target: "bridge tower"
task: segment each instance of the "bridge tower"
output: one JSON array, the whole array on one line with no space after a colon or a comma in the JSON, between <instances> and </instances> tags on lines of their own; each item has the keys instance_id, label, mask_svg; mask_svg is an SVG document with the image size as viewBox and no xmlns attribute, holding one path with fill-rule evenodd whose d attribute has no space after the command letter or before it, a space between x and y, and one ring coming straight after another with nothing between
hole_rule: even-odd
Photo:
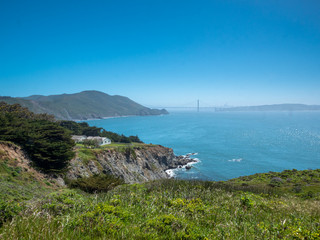
<instances>
[{"instance_id":1,"label":"bridge tower","mask_svg":"<svg viewBox=\"0 0 320 240\"><path fill-rule=\"evenodd\" d=\"M199 103L199 98L197 101L197 112L199 112L199 106L200 108Z\"/></svg>"}]
</instances>

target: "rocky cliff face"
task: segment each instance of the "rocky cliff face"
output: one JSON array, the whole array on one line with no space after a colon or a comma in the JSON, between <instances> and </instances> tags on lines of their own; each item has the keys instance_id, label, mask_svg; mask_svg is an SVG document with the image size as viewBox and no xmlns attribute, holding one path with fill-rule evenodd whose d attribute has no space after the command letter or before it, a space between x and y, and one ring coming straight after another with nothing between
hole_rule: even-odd
<instances>
[{"instance_id":1,"label":"rocky cliff face","mask_svg":"<svg viewBox=\"0 0 320 240\"><path fill-rule=\"evenodd\" d=\"M91 159L84 160L79 152L78 152L76 157L71 161L71 167L67 174L67 178L72 179L76 179L82 177L88 177L93 175L102 173L115 175L121 177L128 183L133 183L154 180L169 177L165 171L165 170L175 168L182 165L185 165L193 160L189 158L185 158L174 154L172 149L157 145L146 145L145 147L133 148L128 148L120 150L118 149L91 150Z\"/></svg>"},{"instance_id":2,"label":"rocky cliff face","mask_svg":"<svg viewBox=\"0 0 320 240\"><path fill-rule=\"evenodd\" d=\"M174 155L172 149L157 145L145 145L137 147L132 147L108 149L84 149L87 155L82 154L81 149L77 150L75 158L71 160L70 167L66 175L67 178L74 179L91 176L95 174L111 174L123 178L126 183L134 183L166 178L170 176L164 171L166 170L176 168L193 161L192 159ZM14 144L6 142L0 142L0 160L3 161L8 158L10 166L19 167L24 171L28 173L40 182L44 182L50 180L54 185L61 186L65 186L62 176L54 174L52 175L44 174L37 171L31 167L31 162L27 156L20 147Z\"/></svg>"}]
</instances>

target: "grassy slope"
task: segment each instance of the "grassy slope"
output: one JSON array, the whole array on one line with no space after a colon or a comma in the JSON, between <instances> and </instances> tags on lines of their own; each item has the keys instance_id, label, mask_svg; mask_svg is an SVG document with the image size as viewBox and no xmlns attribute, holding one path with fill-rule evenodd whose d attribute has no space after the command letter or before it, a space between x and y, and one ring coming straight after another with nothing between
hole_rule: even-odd
<instances>
[{"instance_id":1,"label":"grassy slope","mask_svg":"<svg viewBox=\"0 0 320 240\"><path fill-rule=\"evenodd\" d=\"M35 174L35 171L29 171L18 165L16 160L8 157L5 151L0 150L0 229L4 222L10 221L13 217L23 212L33 206L33 201L34 201L43 197L50 192L53 191L57 188L54 183L50 183L49 181L39 181L38 174Z\"/></svg>"},{"instance_id":2,"label":"grassy slope","mask_svg":"<svg viewBox=\"0 0 320 240\"><path fill-rule=\"evenodd\" d=\"M57 187L55 183L47 180L40 180L43 175L39 173L27 165L23 166L20 161L10 156L7 152L0 148L0 200L13 201L21 201L28 200L42 196L47 192L52 191L49 189L56 189ZM0 141L0 144L15 146L19 149L21 148L10 142ZM21 154L20 149L17 154Z\"/></svg>"},{"instance_id":3,"label":"grassy slope","mask_svg":"<svg viewBox=\"0 0 320 240\"><path fill-rule=\"evenodd\" d=\"M107 193L93 194L88 194L79 190L61 189L53 188L51 182L40 182L29 172L15 166L15 159L6 158L5 152L0 152L0 239L280 239L320 239L320 206L319 202L320 170L295 171L296 170L273 173L257 174L230 180L226 182L211 182L168 180L150 182L143 184L121 185ZM115 143L114 148L122 148Z\"/></svg>"},{"instance_id":4,"label":"grassy slope","mask_svg":"<svg viewBox=\"0 0 320 240\"><path fill-rule=\"evenodd\" d=\"M7 239L277 239L281 238L292 239L318 239L320 232L319 224L320 216L320 207L318 195L308 199L295 196L289 192L280 195L276 194L265 194L262 185L256 188L251 186L256 193L240 191L249 187L230 183L236 180L225 183L180 181L176 180L162 180L143 184L123 185L107 193L91 195L76 190L64 189L50 193L44 197L38 198L28 203L28 207L17 211L20 214L15 216L12 221L7 222L0 230L0 238Z\"/></svg>"},{"instance_id":5,"label":"grassy slope","mask_svg":"<svg viewBox=\"0 0 320 240\"><path fill-rule=\"evenodd\" d=\"M262 189L276 193L280 194L285 193L292 194L304 198L316 198L320 200L319 193L320 195L320 169L314 170L310 170L298 171L294 169L292 170L286 170L282 172L274 172L255 174L254 175L241 177L229 180L227 183L239 187L241 186L244 189Z\"/></svg>"},{"instance_id":6,"label":"grassy slope","mask_svg":"<svg viewBox=\"0 0 320 240\"><path fill-rule=\"evenodd\" d=\"M9 162L9 160L5 160L0 162L0 200L13 201L23 201L42 196L47 190L45 184L49 186L52 184L49 182L41 183L36 180L33 175L27 172L23 172L20 167L13 167Z\"/></svg>"}]
</instances>

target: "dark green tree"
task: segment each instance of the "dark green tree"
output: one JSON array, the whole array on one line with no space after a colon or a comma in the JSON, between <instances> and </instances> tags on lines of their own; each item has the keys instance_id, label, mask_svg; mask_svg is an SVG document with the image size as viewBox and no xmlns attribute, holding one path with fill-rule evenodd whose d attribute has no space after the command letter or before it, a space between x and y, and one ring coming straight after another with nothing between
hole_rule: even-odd
<instances>
[{"instance_id":1,"label":"dark green tree","mask_svg":"<svg viewBox=\"0 0 320 240\"><path fill-rule=\"evenodd\" d=\"M31 123L32 132L31 130L28 134L28 140L25 144L25 148L30 155L31 155L32 159L36 166L46 171L60 171L66 169L70 160L74 155L72 149L74 145L74 141L71 139L70 134L66 130L55 123L47 121L35 121Z\"/></svg>"},{"instance_id":2,"label":"dark green tree","mask_svg":"<svg viewBox=\"0 0 320 240\"><path fill-rule=\"evenodd\" d=\"M74 142L71 138L70 131L62 127L57 123L51 120L50 115L42 114L38 115L30 112L26 109L18 105L11 105L0 103L0 140L11 141L21 146L26 152L31 159L34 165L42 170L47 172L62 171L66 169L70 160L74 155L73 150Z\"/></svg>"}]
</instances>

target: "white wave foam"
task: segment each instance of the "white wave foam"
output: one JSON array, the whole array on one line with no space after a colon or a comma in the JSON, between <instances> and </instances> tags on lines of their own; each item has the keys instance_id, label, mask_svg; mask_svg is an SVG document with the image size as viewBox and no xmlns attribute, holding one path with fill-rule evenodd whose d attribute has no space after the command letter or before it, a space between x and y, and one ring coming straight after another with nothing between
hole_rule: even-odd
<instances>
[{"instance_id":1,"label":"white wave foam","mask_svg":"<svg viewBox=\"0 0 320 240\"><path fill-rule=\"evenodd\" d=\"M239 159L235 159L227 160L230 162L240 162L244 159L240 158L237 158Z\"/></svg>"},{"instance_id":2,"label":"white wave foam","mask_svg":"<svg viewBox=\"0 0 320 240\"><path fill-rule=\"evenodd\" d=\"M174 178L176 174L175 173L175 169L170 169L165 171L169 176L170 178Z\"/></svg>"},{"instance_id":3,"label":"white wave foam","mask_svg":"<svg viewBox=\"0 0 320 240\"><path fill-rule=\"evenodd\" d=\"M190 154L182 155L183 157L194 161L190 162L185 165L179 166L178 168L165 170L166 173L168 174L169 178L174 178L176 175L176 171L179 171L183 169L186 169L187 166L191 166L191 165L199 163L201 161L197 158L190 158L190 156L199 154L197 153L188 153Z\"/></svg>"},{"instance_id":4,"label":"white wave foam","mask_svg":"<svg viewBox=\"0 0 320 240\"><path fill-rule=\"evenodd\" d=\"M191 160L194 160L194 162L190 162L183 166L184 169L187 165L188 166L193 165L198 163L201 161L197 158L195 158Z\"/></svg>"}]
</instances>

